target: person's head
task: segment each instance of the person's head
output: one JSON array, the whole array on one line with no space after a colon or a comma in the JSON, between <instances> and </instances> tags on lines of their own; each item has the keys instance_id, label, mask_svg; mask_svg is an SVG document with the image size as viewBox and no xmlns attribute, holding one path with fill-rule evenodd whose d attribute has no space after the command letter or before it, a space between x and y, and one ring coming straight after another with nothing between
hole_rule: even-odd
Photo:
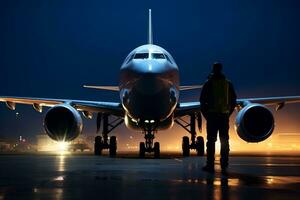
<instances>
[{"instance_id":1,"label":"person's head","mask_svg":"<svg viewBox=\"0 0 300 200\"><path fill-rule=\"evenodd\" d=\"M212 69L212 73L215 74L221 74L222 72L222 68L223 68L221 63L217 62L216 61L213 65Z\"/></svg>"}]
</instances>

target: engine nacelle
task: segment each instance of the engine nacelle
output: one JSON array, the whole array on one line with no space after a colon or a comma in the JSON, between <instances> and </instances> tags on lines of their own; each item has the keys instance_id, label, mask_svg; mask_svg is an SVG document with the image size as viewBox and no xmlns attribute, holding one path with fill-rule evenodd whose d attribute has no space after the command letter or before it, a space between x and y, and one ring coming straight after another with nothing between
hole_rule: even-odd
<instances>
[{"instance_id":1,"label":"engine nacelle","mask_svg":"<svg viewBox=\"0 0 300 200\"><path fill-rule=\"evenodd\" d=\"M70 105L66 104L61 104L56 106L55 106L48 110L45 117L44 122L44 127L46 132L51 139L58 141L71 141L73 140L81 134L83 128L83 124L82 119L79 113L75 108Z\"/></svg>"},{"instance_id":2,"label":"engine nacelle","mask_svg":"<svg viewBox=\"0 0 300 200\"><path fill-rule=\"evenodd\" d=\"M235 124L237 132L240 138L248 142L260 142L268 138L272 133L274 129L274 119L273 115L269 109L264 106L260 104L249 104L243 108L237 115Z\"/></svg>"}]
</instances>

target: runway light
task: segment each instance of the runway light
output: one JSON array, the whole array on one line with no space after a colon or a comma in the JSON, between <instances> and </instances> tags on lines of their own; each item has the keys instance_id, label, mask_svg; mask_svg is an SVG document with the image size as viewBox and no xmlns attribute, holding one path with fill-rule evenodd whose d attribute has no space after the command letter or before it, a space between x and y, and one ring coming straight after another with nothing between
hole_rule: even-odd
<instances>
[{"instance_id":1,"label":"runway light","mask_svg":"<svg viewBox=\"0 0 300 200\"><path fill-rule=\"evenodd\" d=\"M64 176L59 176L57 177L56 177L52 180L57 181L64 181Z\"/></svg>"}]
</instances>

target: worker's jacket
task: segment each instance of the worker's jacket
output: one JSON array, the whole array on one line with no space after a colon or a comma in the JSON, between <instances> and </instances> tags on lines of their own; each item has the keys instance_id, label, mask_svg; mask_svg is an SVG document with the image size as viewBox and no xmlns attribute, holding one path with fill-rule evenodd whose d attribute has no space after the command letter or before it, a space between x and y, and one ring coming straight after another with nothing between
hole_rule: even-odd
<instances>
[{"instance_id":1,"label":"worker's jacket","mask_svg":"<svg viewBox=\"0 0 300 200\"><path fill-rule=\"evenodd\" d=\"M210 75L207 81L204 85L201 92L200 100L201 106L201 110L202 112L205 117L210 113L214 113L229 114L229 115L233 112L236 105L236 94L233 87L232 83L228 80L227 80L223 74L214 74Z\"/></svg>"}]
</instances>

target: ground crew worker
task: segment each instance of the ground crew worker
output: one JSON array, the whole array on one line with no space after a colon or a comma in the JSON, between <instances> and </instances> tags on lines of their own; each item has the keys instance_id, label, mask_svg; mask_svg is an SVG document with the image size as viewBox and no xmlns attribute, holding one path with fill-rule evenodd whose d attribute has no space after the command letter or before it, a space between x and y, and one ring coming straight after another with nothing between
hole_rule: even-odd
<instances>
[{"instance_id":1,"label":"ground crew worker","mask_svg":"<svg viewBox=\"0 0 300 200\"><path fill-rule=\"evenodd\" d=\"M215 143L217 139L217 135L219 131L219 137L221 144L221 159L220 161L221 165L222 173L227 173L228 162L229 152L229 118L233 111L236 105L236 94L233 87L232 83L228 80L222 72L222 63L214 63L212 71L202 89L200 97L201 109L203 115L207 121L207 141L206 145L207 157L207 161L206 166L203 167L203 170L209 172L214 172L215 148Z\"/></svg>"}]
</instances>

